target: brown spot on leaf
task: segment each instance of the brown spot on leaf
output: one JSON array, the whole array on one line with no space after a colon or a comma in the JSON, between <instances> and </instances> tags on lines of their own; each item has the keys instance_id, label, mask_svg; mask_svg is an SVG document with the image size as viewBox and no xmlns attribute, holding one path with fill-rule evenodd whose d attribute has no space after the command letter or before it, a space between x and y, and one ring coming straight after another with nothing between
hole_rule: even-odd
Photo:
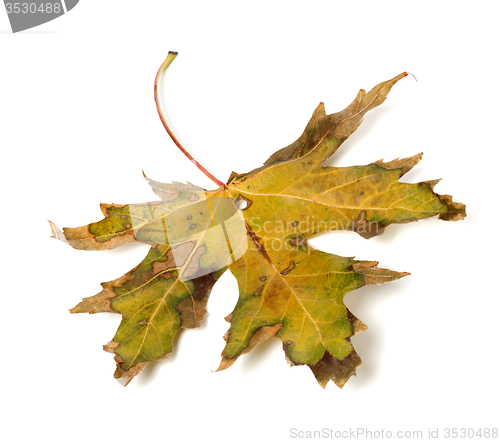
<instances>
[{"instance_id":1,"label":"brown spot on leaf","mask_svg":"<svg viewBox=\"0 0 500 442\"><path fill-rule=\"evenodd\" d=\"M140 326L144 326L148 324L148 321L146 320L143 320L139 321L136 323Z\"/></svg>"},{"instance_id":2,"label":"brown spot on leaf","mask_svg":"<svg viewBox=\"0 0 500 442\"><path fill-rule=\"evenodd\" d=\"M292 261L288 267L283 271L280 273L283 275L287 275L292 271L295 266L295 263Z\"/></svg>"},{"instance_id":3,"label":"brown spot on leaf","mask_svg":"<svg viewBox=\"0 0 500 442\"><path fill-rule=\"evenodd\" d=\"M261 295L264 288L264 286L262 286L258 288L254 295L256 296L260 296Z\"/></svg>"},{"instance_id":4,"label":"brown spot on leaf","mask_svg":"<svg viewBox=\"0 0 500 442\"><path fill-rule=\"evenodd\" d=\"M297 227L299 223L297 222L299 221L294 221L292 224L293 227Z\"/></svg>"},{"instance_id":5,"label":"brown spot on leaf","mask_svg":"<svg viewBox=\"0 0 500 442\"><path fill-rule=\"evenodd\" d=\"M196 228L196 224L191 224L190 227L190 229L195 229Z\"/></svg>"},{"instance_id":6,"label":"brown spot on leaf","mask_svg":"<svg viewBox=\"0 0 500 442\"><path fill-rule=\"evenodd\" d=\"M258 279L261 279L259 280L263 282L266 281L267 277L266 276L262 276Z\"/></svg>"},{"instance_id":7,"label":"brown spot on leaf","mask_svg":"<svg viewBox=\"0 0 500 442\"><path fill-rule=\"evenodd\" d=\"M290 243L291 245L297 247L305 247L306 243L306 240L303 238L301 237L291 238Z\"/></svg>"},{"instance_id":8,"label":"brown spot on leaf","mask_svg":"<svg viewBox=\"0 0 500 442\"><path fill-rule=\"evenodd\" d=\"M353 230L357 232L361 236L368 239L381 234L384 232L386 226L379 222L375 221L367 221L366 217L368 213L364 210L359 213L358 218L354 221L353 226Z\"/></svg>"},{"instance_id":9,"label":"brown spot on leaf","mask_svg":"<svg viewBox=\"0 0 500 442\"><path fill-rule=\"evenodd\" d=\"M172 261L171 252L169 251L167 255L167 260L162 262L153 262L152 268L153 270L152 274L155 275L166 270L175 268L175 262Z\"/></svg>"},{"instance_id":10,"label":"brown spot on leaf","mask_svg":"<svg viewBox=\"0 0 500 442\"><path fill-rule=\"evenodd\" d=\"M192 219L192 216L190 215L185 219L190 220Z\"/></svg>"},{"instance_id":11,"label":"brown spot on leaf","mask_svg":"<svg viewBox=\"0 0 500 442\"><path fill-rule=\"evenodd\" d=\"M194 202L198 201L199 200L199 196L195 194L193 194L189 199L189 201Z\"/></svg>"}]
</instances>

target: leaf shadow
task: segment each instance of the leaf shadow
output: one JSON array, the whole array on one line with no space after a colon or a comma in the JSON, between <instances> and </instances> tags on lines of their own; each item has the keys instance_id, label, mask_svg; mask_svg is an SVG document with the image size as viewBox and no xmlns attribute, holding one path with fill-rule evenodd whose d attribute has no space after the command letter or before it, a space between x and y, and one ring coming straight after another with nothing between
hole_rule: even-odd
<instances>
[{"instance_id":1,"label":"leaf shadow","mask_svg":"<svg viewBox=\"0 0 500 442\"><path fill-rule=\"evenodd\" d=\"M133 243L124 244L119 247L112 249L100 251L101 255L115 256L138 255L142 253L143 255L142 259L146 256L151 246L137 242L131 242Z\"/></svg>"},{"instance_id":2,"label":"leaf shadow","mask_svg":"<svg viewBox=\"0 0 500 442\"><path fill-rule=\"evenodd\" d=\"M180 342L185 332L194 330L198 331L202 331L208 327L208 320L209 314L207 311L200 326L194 329L179 328L173 339L172 348L173 349L171 355L166 360L154 361L146 365L146 366L137 378L137 385L141 387L149 386L158 375L158 370L165 364L176 362L179 354L179 350L184 346Z\"/></svg>"},{"instance_id":3,"label":"leaf shadow","mask_svg":"<svg viewBox=\"0 0 500 442\"><path fill-rule=\"evenodd\" d=\"M367 325L368 329L352 337L351 340L353 347L364 363L358 368L356 377L351 379L347 385L355 391L360 391L370 384L374 383L379 372L380 362L380 355L385 340L383 336L382 325L384 320L380 313L383 305L390 304L390 300L403 294L407 290L408 278L412 275L387 284L364 286L360 288L346 293L344 303L349 310L364 323ZM431 223L437 221L434 217L416 222L389 225L382 234L363 241L369 241L381 249L386 248L394 249L401 243L406 235L412 237L412 229L424 229L427 222ZM321 247L322 243L321 239L330 235L347 234L356 235L355 232L339 231L333 231L320 234L315 237L315 243L313 247L328 253L336 253L328 247ZM378 260L373 256L354 256L359 260ZM381 268L393 268L390 264L381 262Z\"/></svg>"},{"instance_id":4,"label":"leaf shadow","mask_svg":"<svg viewBox=\"0 0 500 442\"><path fill-rule=\"evenodd\" d=\"M404 223L394 224L387 226L383 233L380 235L370 239L370 241L375 242L382 248L385 246L395 245L404 241L404 236L411 238L419 230L424 229L435 228L435 223L441 222L435 217L422 219Z\"/></svg>"},{"instance_id":5,"label":"leaf shadow","mask_svg":"<svg viewBox=\"0 0 500 442\"><path fill-rule=\"evenodd\" d=\"M280 338L273 336L258 344L251 352L241 356L240 370L246 374L253 374L263 366L266 365L266 360L280 351L282 347Z\"/></svg>"},{"instance_id":6,"label":"leaf shadow","mask_svg":"<svg viewBox=\"0 0 500 442\"><path fill-rule=\"evenodd\" d=\"M380 363L380 357L384 340L382 334L382 328L383 318L380 314L380 306L390 302L391 298L402 295L406 291L405 286L408 282L404 278L382 286L366 286L347 293L344 299L344 303L353 314L360 319L367 325L368 329L356 335L351 338L352 344L364 364L357 370L356 381L352 378L349 386L355 390L362 390L365 386L374 382L377 376Z\"/></svg>"},{"instance_id":7,"label":"leaf shadow","mask_svg":"<svg viewBox=\"0 0 500 442\"><path fill-rule=\"evenodd\" d=\"M177 331L174 337L172 346L173 350L170 356L166 360L160 361L153 361L146 365L146 366L140 374L141 375L135 377L136 386L140 388L148 386L157 378L158 374L159 367L163 366L163 364L172 363L178 358L178 352L174 349L178 348L179 342L181 335L187 330L182 328Z\"/></svg>"}]
</instances>

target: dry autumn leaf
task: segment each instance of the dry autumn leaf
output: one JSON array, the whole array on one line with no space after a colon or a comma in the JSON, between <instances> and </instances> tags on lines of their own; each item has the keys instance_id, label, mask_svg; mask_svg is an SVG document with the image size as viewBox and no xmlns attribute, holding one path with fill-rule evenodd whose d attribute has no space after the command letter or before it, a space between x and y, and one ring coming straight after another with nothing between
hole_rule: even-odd
<instances>
[{"instance_id":1,"label":"dry autumn leaf","mask_svg":"<svg viewBox=\"0 0 500 442\"><path fill-rule=\"evenodd\" d=\"M210 290L222 273L229 269L239 283L239 299L234 310L226 319L230 322L219 370L229 367L241 356L269 337L276 336L282 341L286 357L291 365L308 364L322 388L331 380L341 388L362 362L349 341L352 336L367 327L344 306L343 299L347 292L369 284L380 284L398 279L409 274L379 268L377 262L359 261L311 249L306 240L325 231L351 230L366 238L382 234L386 226L437 216L441 219L454 221L465 218L465 206L433 191L436 180L407 185L397 180L421 160L421 154L385 163L380 161L365 166L327 167L322 165L357 128L366 112L382 104L393 85L408 74L403 73L376 86L368 92L361 90L351 104L341 112L327 116L321 103L314 112L304 132L296 142L272 155L263 166L245 174L232 174L227 184L220 182L201 166L180 144L170 130L159 107L157 95L157 79L175 57L171 52L158 71L155 83L155 98L161 120L177 146L208 176L220 187L210 192L189 183L164 184L145 178L162 201L125 205L101 205L105 219L85 226L60 230L51 222L53 236L81 250L107 250L133 241L152 245L149 253L139 265L120 278L102 284L102 291L71 309L72 313L116 312L122 314L122 321L113 339L103 349L115 354L117 365L115 376L124 386L150 362L165 359L171 354L173 339L179 328L196 328L202 323Z\"/></svg>"}]
</instances>

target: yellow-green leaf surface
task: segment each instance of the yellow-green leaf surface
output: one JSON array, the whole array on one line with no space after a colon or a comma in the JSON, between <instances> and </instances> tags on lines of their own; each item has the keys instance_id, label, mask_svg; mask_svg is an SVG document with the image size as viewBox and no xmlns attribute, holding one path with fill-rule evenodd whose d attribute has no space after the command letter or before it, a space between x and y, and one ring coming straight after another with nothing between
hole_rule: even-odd
<instances>
[{"instance_id":1,"label":"yellow-green leaf surface","mask_svg":"<svg viewBox=\"0 0 500 442\"><path fill-rule=\"evenodd\" d=\"M272 155L262 167L243 174L233 173L226 185L214 191L206 191L191 184L164 184L145 178L162 201L129 205L101 205L105 219L85 226L60 230L51 222L53 236L78 249L89 250L105 250L130 242L142 242L152 246L142 263L119 279L102 284L103 290L93 297L87 298L70 311L74 313L116 312L122 314L122 321L114 338L104 348L114 354L117 362L116 378L125 385L149 362L167 358L173 350L172 343L178 329L198 327L202 322L211 289L221 274L228 268L238 281L239 298L234 310L226 319L230 322L219 370L227 368L261 342L271 337L280 338L287 359L291 365L308 365L322 388L331 380L341 388L362 362L351 344L350 338L367 327L344 306L343 298L347 292L368 284L381 284L398 279L409 274L379 268L377 262L361 261L314 250L306 241L316 234L338 230L350 230L367 239L382 234L387 226L436 216L444 220L459 220L465 218L465 206L452 201L450 196L436 194L433 189L438 180L409 184L398 180L420 161L422 153L409 158L349 167L326 167L322 165L357 128L367 112L383 103L392 87L407 74L403 73L388 81L381 83L368 92L361 90L354 101L342 112L327 116L321 103L314 112L304 132L296 142Z\"/></svg>"}]
</instances>

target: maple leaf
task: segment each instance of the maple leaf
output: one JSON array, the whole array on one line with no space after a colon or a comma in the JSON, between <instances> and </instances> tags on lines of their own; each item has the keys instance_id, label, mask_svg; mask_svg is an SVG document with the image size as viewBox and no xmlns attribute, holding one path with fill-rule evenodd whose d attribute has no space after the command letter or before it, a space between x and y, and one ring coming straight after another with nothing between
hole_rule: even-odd
<instances>
[{"instance_id":1,"label":"maple leaf","mask_svg":"<svg viewBox=\"0 0 500 442\"><path fill-rule=\"evenodd\" d=\"M151 245L150 251L140 264L120 278L103 284L101 292L80 302L71 313L116 312L123 316L115 336L103 349L115 354L117 365L115 377L125 385L150 362L165 359L171 354L174 336L180 328L200 327L211 289L222 273L229 269L238 281L239 298L234 310L226 319L230 322L219 370L227 368L261 342L274 335L280 339L290 365L308 364L322 388L331 380L341 388L362 362L349 341L353 335L366 329L365 325L349 311L342 301L346 293L362 286L393 281L409 274L379 268L377 262L361 261L314 250L306 241L314 235L333 230L351 230L366 238L382 234L387 226L436 216L444 220L459 220L465 218L465 206L433 191L438 180L411 184L398 182L399 178L417 164L422 154L389 162L378 161L364 166L326 167L322 165L359 126L365 114L382 103L395 83L407 75L403 73L376 86L368 92L361 90L351 105L340 113L326 115L322 102L315 111L304 132L295 143L274 153L263 166L245 174L232 173L227 185L216 179L183 148L168 127L158 102L157 79L176 56L171 52L158 71L155 83L155 97L160 118L170 136L195 165L221 187L210 192L189 183L160 183L145 177L161 201L129 205L101 204L104 220L80 227L60 230L51 222L53 236L80 250L107 250L133 241Z\"/></svg>"}]
</instances>

